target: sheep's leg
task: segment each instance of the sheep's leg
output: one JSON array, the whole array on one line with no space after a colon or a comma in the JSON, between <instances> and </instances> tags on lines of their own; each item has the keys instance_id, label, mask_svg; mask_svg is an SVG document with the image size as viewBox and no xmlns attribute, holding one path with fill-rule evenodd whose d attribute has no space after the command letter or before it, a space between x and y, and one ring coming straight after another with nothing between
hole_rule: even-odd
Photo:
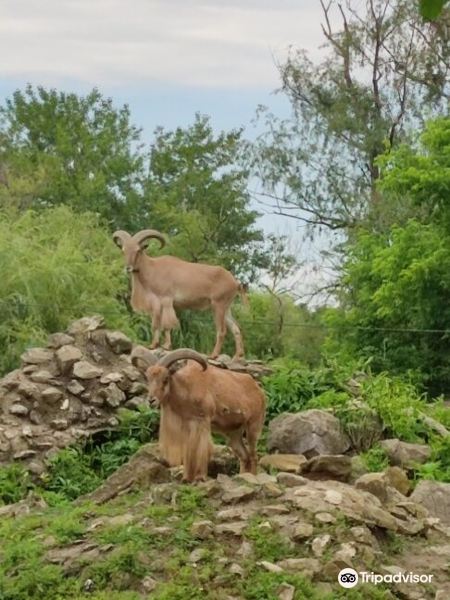
<instances>
[{"instance_id":1,"label":"sheep's leg","mask_svg":"<svg viewBox=\"0 0 450 600\"><path fill-rule=\"evenodd\" d=\"M223 303L214 301L212 304L212 308L214 313L214 317L216 328L216 342L213 350L209 358L217 358L221 351L224 340L226 335L225 308Z\"/></svg>"},{"instance_id":2,"label":"sheep's leg","mask_svg":"<svg viewBox=\"0 0 450 600\"><path fill-rule=\"evenodd\" d=\"M231 309L228 309L225 314L226 325L227 325L234 338L235 342L235 354L232 360L238 360L244 357L244 351L242 337L240 329L237 323L233 317L231 313Z\"/></svg>"},{"instance_id":3,"label":"sheep's leg","mask_svg":"<svg viewBox=\"0 0 450 600\"><path fill-rule=\"evenodd\" d=\"M160 326L160 315L154 315L152 319L152 333L153 331L152 341L150 347L150 349L154 349L158 347L159 347L159 343L161 331Z\"/></svg>"},{"instance_id":4,"label":"sheep's leg","mask_svg":"<svg viewBox=\"0 0 450 600\"><path fill-rule=\"evenodd\" d=\"M249 457L247 465L247 470L252 473L256 475L257 471L257 442L260 436L262 428L262 423L257 421L249 424L246 431L246 437L249 450Z\"/></svg>"},{"instance_id":5,"label":"sheep's leg","mask_svg":"<svg viewBox=\"0 0 450 600\"><path fill-rule=\"evenodd\" d=\"M250 458L249 453L245 445L243 438L243 432L244 431L241 430L228 434L229 443L232 450L235 454L239 460L240 464L240 473L249 471L249 462Z\"/></svg>"},{"instance_id":6,"label":"sheep's leg","mask_svg":"<svg viewBox=\"0 0 450 600\"><path fill-rule=\"evenodd\" d=\"M172 346L171 337L171 331L169 330L165 330L165 339L162 347L166 350L170 350Z\"/></svg>"}]
</instances>

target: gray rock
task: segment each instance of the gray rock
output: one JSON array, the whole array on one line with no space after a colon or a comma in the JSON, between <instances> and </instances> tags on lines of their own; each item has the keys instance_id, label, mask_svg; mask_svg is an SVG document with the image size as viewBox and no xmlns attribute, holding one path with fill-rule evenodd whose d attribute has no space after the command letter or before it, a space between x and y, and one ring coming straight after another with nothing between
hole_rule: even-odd
<instances>
[{"instance_id":1,"label":"gray rock","mask_svg":"<svg viewBox=\"0 0 450 600\"><path fill-rule=\"evenodd\" d=\"M307 478L291 473L281 472L277 474L277 479L278 483L286 487L296 487L301 486L307 484L309 480Z\"/></svg>"},{"instance_id":2,"label":"gray rock","mask_svg":"<svg viewBox=\"0 0 450 600\"><path fill-rule=\"evenodd\" d=\"M302 474L309 474L316 477L325 477L345 481L350 478L352 470L352 462L350 456L338 455L320 455L310 459L302 466Z\"/></svg>"},{"instance_id":3,"label":"gray rock","mask_svg":"<svg viewBox=\"0 0 450 600\"><path fill-rule=\"evenodd\" d=\"M233 503L237 503L242 501L246 501L254 497L256 493L255 489L248 486L243 485L239 486L233 487L225 491L222 497L222 502L226 504Z\"/></svg>"},{"instance_id":4,"label":"gray rock","mask_svg":"<svg viewBox=\"0 0 450 600\"><path fill-rule=\"evenodd\" d=\"M290 537L295 541L301 541L308 538L312 536L314 531L313 525L307 522L300 522L296 524L291 536Z\"/></svg>"},{"instance_id":5,"label":"gray rock","mask_svg":"<svg viewBox=\"0 0 450 600\"><path fill-rule=\"evenodd\" d=\"M74 342L74 338L64 333L54 333L49 336L47 345L51 348L58 349L63 346L73 344Z\"/></svg>"},{"instance_id":6,"label":"gray rock","mask_svg":"<svg viewBox=\"0 0 450 600\"><path fill-rule=\"evenodd\" d=\"M294 571L297 573L306 574L310 576L319 573L321 568L320 563L317 559L311 558L289 558L278 562L277 565L283 569L289 571Z\"/></svg>"},{"instance_id":7,"label":"gray rock","mask_svg":"<svg viewBox=\"0 0 450 600\"><path fill-rule=\"evenodd\" d=\"M78 381L74 380L72 380L67 386L67 391L76 396L80 395L85 389L83 385L81 385Z\"/></svg>"},{"instance_id":8,"label":"gray rock","mask_svg":"<svg viewBox=\"0 0 450 600\"><path fill-rule=\"evenodd\" d=\"M17 388L17 392L22 396L36 400L40 400L40 391L39 387L35 384L27 381L22 381Z\"/></svg>"},{"instance_id":9,"label":"gray rock","mask_svg":"<svg viewBox=\"0 0 450 600\"><path fill-rule=\"evenodd\" d=\"M270 455L265 455L260 459L259 464L266 469L274 469L289 473L300 473L302 465L308 460L301 454L272 454Z\"/></svg>"},{"instance_id":10,"label":"gray rock","mask_svg":"<svg viewBox=\"0 0 450 600\"><path fill-rule=\"evenodd\" d=\"M51 426L55 429L60 430L64 430L68 428L68 421L65 419L55 419L51 421Z\"/></svg>"},{"instance_id":11,"label":"gray rock","mask_svg":"<svg viewBox=\"0 0 450 600\"><path fill-rule=\"evenodd\" d=\"M87 333L103 327L105 323L103 317L99 315L97 315L90 317L84 317L75 321L71 323L68 329L69 334L75 335Z\"/></svg>"},{"instance_id":12,"label":"gray rock","mask_svg":"<svg viewBox=\"0 0 450 600\"><path fill-rule=\"evenodd\" d=\"M106 390L106 396L105 400L108 405L114 408L119 407L121 403L125 401L126 398L124 393L115 383L111 383L107 386Z\"/></svg>"},{"instance_id":13,"label":"gray rock","mask_svg":"<svg viewBox=\"0 0 450 600\"><path fill-rule=\"evenodd\" d=\"M36 451L28 449L29 450L24 450L17 452L12 457L16 460L21 460L29 458L36 456Z\"/></svg>"},{"instance_id":14,"label":"gray rock","mask_svg":"<svg viewBox=\"0 0 450 600\"><path fill-rule=\"evenodd\" d=\"M324 534L317 537L312 541L311 546L314 555L318 558L322 557L325 550L331 541L331 536L328 534Z\"/></svg>"},{"instance_id":15,"label":"gray rock","mask_svg":"<svg viewBox=\"0 0 450 600\"><path fill-rule=\"evenodd\" d=\"M9 409L9 412L14 415L21 416L27 416L29 412L29 408L22 404L12 404Z\"/></svg>"},{"instance_id":16,"label":"gray rock","mask_svg":"<svg viewBox=\"0 0 450 600\"><path fill-rule=\"evenodd\" d=\"M234 522L231 522L218 525L215 527L216 534L227 534L239 537L242 535L248 524L244 521L238 521Z\"/></svg>"},{"instance_id":17,"label":"gray rock","mask_svg":"<svg viewBox=\"0 0 450 600\"><path fill-rule=\"evenodd\" d=\"M391 464L402 467L410 467L415 465L413 464L422 464L428 461L431 455L431 449L426 445L409 443L401 441L397 439L389 439L387 440L383 440L379 443L385 451Z\"/></svg>"},{"instance_id":18,"label":"gray rock","mask_svg":"<svg viewBox=\"0 0 450 600\"><path fill-rule=\"evenodd\" d=\"M190 530L192 535L196 538L201 539L206 539L212 536L214 531L214 526L211 520L203 520L201 521L197 521L193 523Z\"/></svg>"},{"instance_id":19,"label":"gray rock","mask_svg":"<svg viewBox=\"0 0 450 600\"><path fill-rule=\"evenodd\" d=\"M106 374L105 374L101 377L100 382L100 383L104 384L115 383L121 382L124 378L124 376L119 372L111 372Z\"/></svg>"},{"instance_id":20,"label":"gray rock","mask_svg":"<svg viewBox=\"0 0 450 600\"><path fill-rule=\"evenodd\" d=\"M429 480L421 480L410 497L410 500L420 504L426 508L431 516L441 519L442 523L446 525L450 525L450 483L446 483Z\"/></svg>"},{"instance_id":21,"label":"gray rock","mask_svg":"<svg viewBox=\"0 0 450 600\"><path fill-rule=\"evenodd\" d=\"M297 413L284 413L272 420L269 426L267 445L270 451L277 451L281 453L302 454L308 457L324 454L340 454L346 452L350 446L349 438L342 430L339 420L330 413L322 410L313 409Z\"/></svg>"},{"instance_id":22,"label":"gray rock","mask_svg":"<svg viewBox=\"0 0 450 600\"><path fill-rule=\"evenodd\" d=\"M54 379L54 377L50 371L46 370L38 370L33 372L30 376L31 381L35 382L36 383L51 383Z\"/></svg>"},{"instance_id":23,"label":"gray rock","mask_svg":"<svg viewBox=\"0 0 450 600\"><path fill-rule=\"evenodd\" d=\"M103 372L100 368L93 365L87 361L79 361L74 364L73 368L73 372L74 376L80 379L84 380L88 380L97 378L101 377Z\"/></svg>"},{"instance_id":24,"label":"gray rock","mask_svg":"<svg viewBox=\"0 0 450 600\"><path fill-rule=\"evenodd\" d=\"M63 392L59 389L55 387L50 386L43 390L41 396L42 394L42 398L45 402L50 404L54 404L61 400L63 396Z\"/></svg>"},{"instance_id":25,"label":"gray rock","mask_svg":"<svg viewBox=\"0 0 450 600\"><path fill-rule=\"evenodd\" d=\"M131 352L133 345L132 341L124 334L119 331L106 331L106 338L109 345L116 354L129 353Z\"/></svg>"},{"instance_id":26,"label":"gray rock","mask_svg":"<svg viewBox=\"0 0 450 600\"><path fill-rule=\"evenodd\" d=\"M50 362L53 357L53 353L51 350L44 348L33 348L26 351L21 357L22 363L33 364L37 365Z\"/></svg>"},{"instance_id":27,"label":"gray rock","mask_svg":"<svg viewBox=\"0 0 450 600\"><path fill-rule=\"evenodd\" d=\"M82 358L82 353L76 346L70 345L66 345L57 350L56 355L57 362L60 369L63 374L69 373L73 365Z\"/></svg>"}]
</instances>

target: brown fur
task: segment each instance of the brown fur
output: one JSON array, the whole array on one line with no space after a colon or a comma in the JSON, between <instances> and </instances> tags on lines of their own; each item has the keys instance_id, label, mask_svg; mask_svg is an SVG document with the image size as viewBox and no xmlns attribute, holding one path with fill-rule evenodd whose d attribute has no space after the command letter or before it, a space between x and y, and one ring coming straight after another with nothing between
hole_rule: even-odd
<instances>
[{"instance_id":1,"label":"brown fur","mask_svg":"<svg viewBox=\"0 0 450 600\"><path fill-rule=\"evenodd\" d=\"M212 449L211 430L224 435L240 462L240 471L256 473L257 461L256 445L264 424L266 402L263 391L250 375L244 374L209 366L205 370L195 361L189 360L185 366L174 372L173 367L168 368L159 364L149 367L146 372L149 388L149 395L152 403L161 407L164 424L161 429L160 443L162 452L171 458L171 465L178 458L183 447L183 459L176 464L183 464L185 480L192 481L206 477L208 465Z\"/></svg>"},{"instance_id":2,"label":"brown fur","mask_svg":"<svg viewBox=\"0 0 450 600\"><path fill-rule=\"evenodd\" d=\"M127 269L132 275L132 287L131 304L134 310L148 313L152 318L153 337L151 348L159 347L161 331L165 331L164 348L171 348L171 330L180 325L174 309L212 310L216 327L216 342L210 357L216 357L220 354L228 327L235 340L235 359L244 357L243 343L239 327L231 314L231 306L237 294L245 297L244 288L229 271L219 266L188 262L172 256L164 256L153 258L146 255L144 251L151 237L158 237L162 242L162 234L150 230L137 233L133 237L124 231L115 232L113 239L122 248Z\"/></svg>"}]
</instances>

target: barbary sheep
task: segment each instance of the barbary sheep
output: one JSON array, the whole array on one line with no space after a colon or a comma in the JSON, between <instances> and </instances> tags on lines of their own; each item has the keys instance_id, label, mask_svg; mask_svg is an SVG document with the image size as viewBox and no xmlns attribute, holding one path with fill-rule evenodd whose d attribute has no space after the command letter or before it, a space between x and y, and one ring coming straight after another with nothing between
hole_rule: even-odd
<instances>
[{"instance_id":1,"label":"barbary sheep","mask_svg":"<svg viewBox=\"0 0 450 600\"><path fill-rule=\"evenodd\" d=\"M197 310L212 309L216 327L216 342L210 357L215 358L220 354L228 326L236 342L234 359L238 360L244 356L244 350L240 329L231 313L231 305L238 292L245 300L245 291L243 285L235 279L231 273L222 267L190 262L172 256L150 257L144 251L152 238L157 239L163 248L166 239L159 231L149 229L138 232L133 237L125 231L116 231L113 235L113 241L123 250L127 271L132 275L132 285L131 306L136 311L142 311L151 315L153 334L151 348L158 348L161 330L165 331L165 339L163 348L171 349L171 332L179 323L174 309L193 309Z\"/></svg>"},{"instance_id":2,"label":"barbary sheep","mask_svg":"<svg viewBox=\"0 0 450 600\"><path fill-rule=\"evenodd\" d=\"M159 439L161 457L171 466L184 465L184 480L190 482L206 478L209 462L213 448L210 432L219 433L225 437L240 463L240 472L256 473L257 463L256 446L264 424L266 401L264 393L256 381L249 375L211 366L201 354L189 349L181 349L173 351L158 360L151 352L142 347L136 347L132 354L132 362L138 367L141 360L145 365L149 396L151 404L160 408L161 412ZM187 363L177 370L177 362L187 359Z\"/></svg>"}]
</instances>

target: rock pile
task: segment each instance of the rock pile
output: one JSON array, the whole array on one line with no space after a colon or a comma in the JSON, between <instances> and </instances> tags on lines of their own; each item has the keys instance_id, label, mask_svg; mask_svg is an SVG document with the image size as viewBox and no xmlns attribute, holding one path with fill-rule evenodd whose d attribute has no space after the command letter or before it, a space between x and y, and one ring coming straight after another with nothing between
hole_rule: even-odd
<instances>
[{"instance_id":1,"label":"rock pile","mask_svg":"<svg viewBox=\"0 0 450 600\"><path fill-rule=\"evenodd\" d=\"M106 329L102 317L94 316L80 319L71 324L66 332L51 334L46 347L29 349L21 356L22 366L0 380L0 464L19 461L34 473L39 474L44 470L44 460L54 452L98 431L114 429L118 425L117 410L122 407L134 409L147 404L145 379L141 371L131 365L130 356L134 343L123 333ZM211 361L214 365L247 372L257 377L268 372L261 363L235 364L225 355L217 361Z\"/></svg>"}]
</instances>

